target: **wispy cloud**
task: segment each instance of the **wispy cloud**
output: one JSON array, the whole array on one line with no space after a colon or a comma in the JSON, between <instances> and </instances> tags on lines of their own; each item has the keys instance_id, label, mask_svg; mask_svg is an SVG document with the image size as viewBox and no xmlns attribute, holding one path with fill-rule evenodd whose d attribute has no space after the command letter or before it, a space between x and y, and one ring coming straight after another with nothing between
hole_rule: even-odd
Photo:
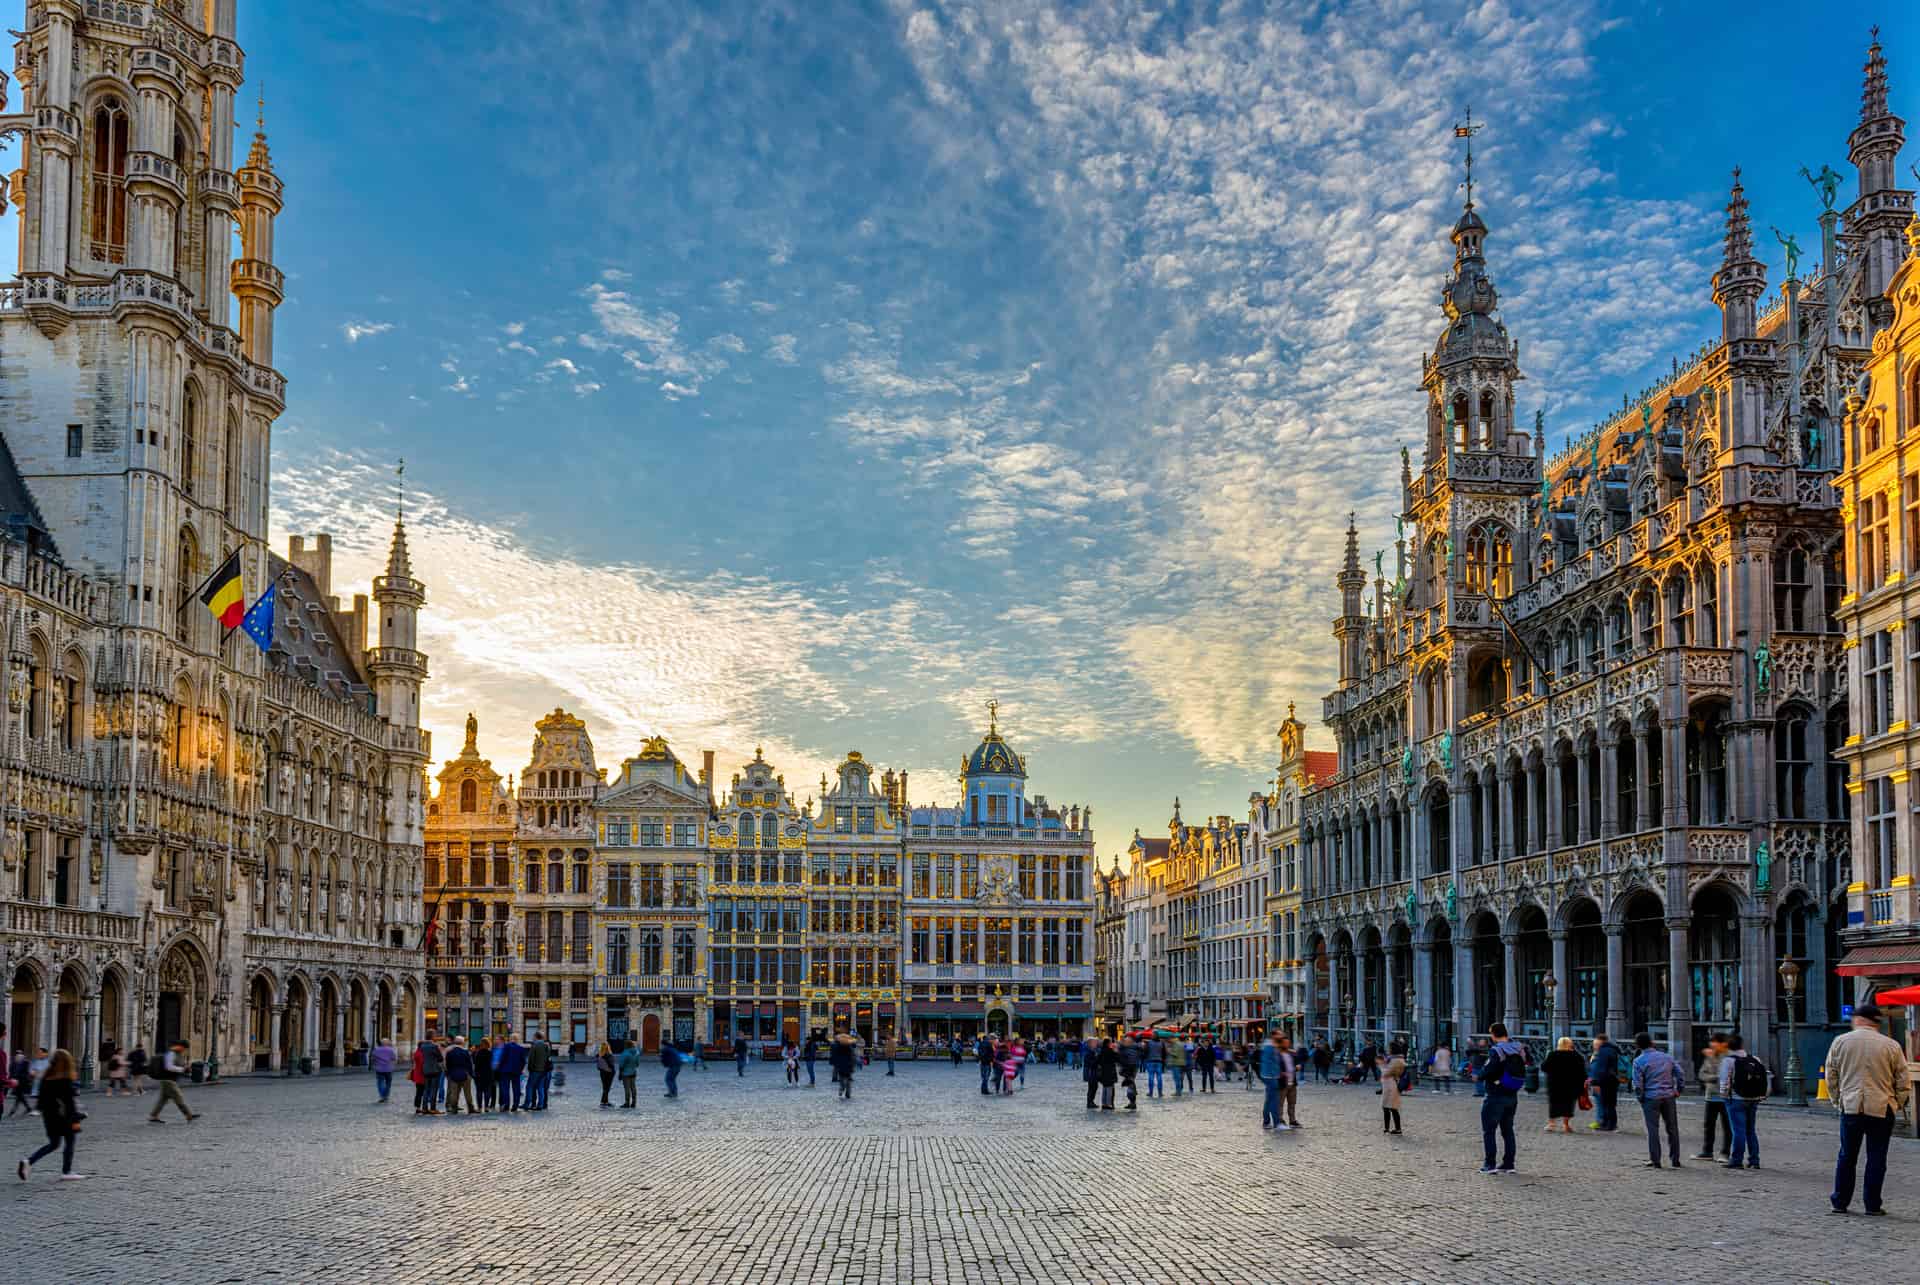
<instances>
[{"instance_id":1,"label":"wispy cloud","mask_svg":"<svg viewBox=\"0 0 1920 1285\"><path fill-rule=\"evenodd\" d=\"M356 344L362 339L376 337L394 329L394 322L377 322L360 320L346 322L341 327L341 332L349 344Z\"/></svg>"}]
</instances>

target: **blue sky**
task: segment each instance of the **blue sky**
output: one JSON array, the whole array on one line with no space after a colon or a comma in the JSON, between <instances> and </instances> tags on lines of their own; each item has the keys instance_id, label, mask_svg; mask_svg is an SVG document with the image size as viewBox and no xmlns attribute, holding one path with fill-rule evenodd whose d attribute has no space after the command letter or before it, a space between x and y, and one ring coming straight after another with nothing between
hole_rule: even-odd
<instances>
[{"instance_id":1,"label":"blue sky","mask_svg":"<svg viewBox=\"0 0 1920 1285\"><path fill-rule=\"evenodd\" d=\"M1544 409L1556 445L1715 331L1709 296L1730 167L1743 165L1756 219L1816 244L1816 203L1797 168L1844 165L1870 23L1883 23L1897 112L1920 119L1920 23L1912 7L1720 5L1121 4L1116 2L392 0L324 5L242 2L240 33L288 198L277 236L289 283L277 337L291 398L277 437L276 528L335 531L349 583L372 574L384 541L391 460L408 458L416 569L429 582L430 720L444 756L471 707L496 767L523 765L535 716L562 703L588 719L605 763L661 731L687 759L716 748L724 771L761 745L803 793L848 748L913 772L915 801L947 802L989 696L1049 798L1093 804L1102 857L1163 826L1175 793L1189 816L1235 814L1271 778L1275 729L1290 700L1313 722L1332 673L1333 576L1348 510L1359 511L1367 552L1388 540L1399 445L1417 442L1419 356L1433 341L1460 174L1449 126L1468 104L1488 124L1477 151L1490 261L1526 373L1521 410Z\"/></svg>"}]
</instances>

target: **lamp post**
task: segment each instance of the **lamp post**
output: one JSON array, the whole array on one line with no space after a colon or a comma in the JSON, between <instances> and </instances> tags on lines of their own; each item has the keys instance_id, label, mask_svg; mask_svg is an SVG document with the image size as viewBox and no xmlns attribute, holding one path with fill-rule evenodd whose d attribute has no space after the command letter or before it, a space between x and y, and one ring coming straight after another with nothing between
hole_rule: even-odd
<instances>
[{"instance_id":1,"label":"lamp post","mask_svg":"<svg viewBox=\"0 0 1920 1285\"><path fill-rule=\"evenodd\" d=\"M1343 1004L1342 1008L1343 1026L1353 1037L1352 1052L1357 1054L1358 1050L1357 1032L1354 1031L1354 1018L1356 1010L1356 1004L1352 998L1348 997Z\"/></svg>"},{"instance_id":2,"label":"lamp post","mask_svg":"<svg viewBox=\"0 0 1920 1285\"><path fill-rule=\"evenodd\" d=\"M1557 991L1559 983L1555 974L1549 971L1543 980L1549 1006L1548 1039L1551 1045L1557 1037Z\"/></svg>"},{"instance_id":3,"label":"lamp post","mask_svg":"<svg viewBox=\"0 0 1920 1285\"><path fill-rule=\"evenodd\" d=\"M1402 996L1402 1018L1408 1034L1409 1056L1417 1051L1419 1043L1414 1004L1415 1000L1415 989L1410 979L1403 987Z\"/></svg>"},{"instance_id":4,"label":"lamp post","mask_svg":"<svg viewBox=\"0 0 1920 1285\"><path fill-rule=\"evenodd\" d=\"M1806 1101L1803 1074L1797 1043L1797 1027L1795 1013L1795 1002L1802 974L1801 966L1789 957L1780 963L1777 973L1787 1000L1788 1038L1788 1051L1785 1070L1787 1081L1787 1105L1805 1107Z\"/></svg>"}]
</instances>

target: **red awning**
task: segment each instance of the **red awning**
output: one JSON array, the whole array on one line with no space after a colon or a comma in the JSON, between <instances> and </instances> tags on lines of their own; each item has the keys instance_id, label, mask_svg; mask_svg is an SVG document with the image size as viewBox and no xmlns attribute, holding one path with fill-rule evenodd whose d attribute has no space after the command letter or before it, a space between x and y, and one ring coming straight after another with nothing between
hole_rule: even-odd
<instances>
[{"instance_id":1,"label":"red awning","mask_svg":"<svg viewBox=\"0 0 1920 1285\"><path fill-rule=\"evenodd\" d=\"M1834 969L1841 976L1920 976L1920 941L1869 944L1852 948Z\"/></svg>"},{"instance_id":2,"label":"red awning","mask_svg":"<svg viewBox=\"0 0 1920 1285\"><path fill-rule=\"evenodd\" d=\"M1878 1005L1920 1005L1920 984L1875 993L1871 998L1872 1002Z\"/></svg>"}]
</instances>

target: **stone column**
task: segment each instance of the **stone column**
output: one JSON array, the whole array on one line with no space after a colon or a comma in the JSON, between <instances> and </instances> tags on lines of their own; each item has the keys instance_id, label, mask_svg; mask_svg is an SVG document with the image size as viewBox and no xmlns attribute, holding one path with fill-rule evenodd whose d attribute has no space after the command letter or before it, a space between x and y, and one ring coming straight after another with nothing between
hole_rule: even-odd
<instances>
[{"instance_id":1,"label":"stone column","mask_svg":"<svg viewBox=\"0 0 1920 1285\"><path fill-rule=\"evenodd\" d=\"M1337 1043L1335 1037L1342 1019L1342 998L1339 956L1332 953L1332 947L1329 942L1328 994L1327 1021L1328 1040L1330 1047Z\"/></svg>"},{"instance_id":2,"label":"stone column","mask_svg":"<svg viewBox=\"0 0 1920 1285\"><path fill-rule=\"evenodd\" d=\"M1454 1012L1455 1038L1463 1052L1465 1036L1476 1032L1479 1017L1475 1010L1475 988L1471 946L1455 924L1453 942L1455 959L1454 976Z\"/></svg>"},{"instance_id":3,"label":"stone column","mask_svg":"<svg viewBox=\"0 0 1920 1285\"><path fill-rule=\"evenodd\" d=\"M1369 1026L1373 1016L1368 1009L1367 966L1367 953L1356 940L1354 950L1354 1028L1356 1032Z\"/></svg>"},{"instance_id":4,"label":"stone column","mask_svg":"<svg viewBox=\"0 0 1920 1285\"><path fill-rule=\"evenodd\" d=\"M336 1069L345 1070L348 1064L348 1051L346 1039L346 1015L344 1002L337 996L334 1013L334 1026L333 1037L335 1064Z\"/></svg>"},{"instance_id":5,"label":"stone column","mask_svg":"<svg viewBox=\"0 0 1920 1285\"><path fill-rule=\"evenodd\" d=\"M1636 757L1635 802L1634 830L1644 831L1652 827L1652 816L1653 802L1649 783L1650 763L1648 739L1656 733L1650 728L1633 735Z\"/></svg>"},{"instance_id":6,"label":"stone column","mask_svg":"<svg viewBox=\"0 0 1920 1285\"><path fill-rule=\"evenodd\" d=\"M283 1003L276 1003L271 1006L272 1018L268 1062L268 1070L275 1073L283 1071L283 1048L286 1013L287 1006Z\"/></svg>"},{"instance_id":7,"label":"stone column","mask_svg":"<svg viewBox=\"0 0 1920 1285\"><path fill-rule=\"evenodd\" d=\"M1624 924L1608 923L1603 925L1606 938L1606 958L1607 988L1605 1018L1605 1030L1614 1041L1622 1041L1632 1034L1625 1031L1626 1023L1624 961Z\"/></svg>"},{"instance_id":8,"label":"stone column","mask_svg":"<svg viewBox=\"0 0 1920 1285\"><path fill-rule=\"evenodd\" d=\"M98 1044L100 992L96 989L85 995L83 1002L81 1047L78 1068L78 1082L81 1087L91 1087L95 1080L96 1062L96 1052Z\"/></svg>"},{"instance_id":9,"label":"stone column","mask_svg":"<svg viewBox=\"0 0 1920 1285\"><path fill-rule=\"evenodd\" d=\"M1764 1042L1776 1011L1774 996L1777 979L1774 969L1773 920L1771 916L1761 913L1744 915L1740 919L1743 948L1741 1030L1754 1032L1754 1041ZM1781 1032L1783 1044L1785 1031Z\"/></svg>"},{"instance_id":10,"label":"stone column","mask_svg":"<svg viewBox=\"0 0 1920 1285\"><path fill-rule=\"evenodd\" d=\"M1686 794L1685 718L1662 718L1661 723L1663 737L1662 748L1663 770L1663 814L1662 825L1670 830L1682 828L1688 825Z\"/></svg>"},{"instance_id":11,"label":"stone column","mask_svg":"<svg viewBox=\"0 0 1920 1285\"><path fill-rule=\"evenodd\" d=\"M1600 801L1597 837L1605 840L1621 833L1621 819L1618 813L1618 737L1610 734L1600 742Z\"/></svg>"},{"instance_id":12,"label":"stone column","mask_svg":"<svg viewBox=\"0 0 1920 1285\"><path fill-rule=\"evenodd\" d=\"M1407 1025L1411 1016L1404 1011L1403 1000L1398 987L1396 949L1389 939L1383 951L1383 985L1387 1012L1392 1015L1391 1023L1383 1021L1382 1026L1390 1025L1397 1027Z\"/></svg>"},{"instance_id":13,"label":"stone column","mask_svg":"<svg viewBox=\"0 0 1920 1285\"><path fill-rule=\"evenodd\" d=\"M1523 765L1522 772L1523 787L1526 791L1528 830L1527 852L1538 852L1544 849L1546 832L1544 813L1550 810L1551 804L1550 799L1543 805L1538 805L1543 793L1533 790L1534 768ZM1544 761L1540 770L1545 771Z\"/></svg>"},{"instance_id":14,"label":"stone column","mask_svg":"<svg viewBox=\"0 0 1920 1285\"><path fill-rule=\"evenodd\" d=\"M1503 930L1499 937L1503 954L1504 1020L1511 1034L1518 1035L1521 1008L1518 988L1517 933L1511 930Z\"/></svg>"},{"instance_id":15,"label":"stone column","mask_svg":"<svg viewBox=\"0 0 1920 1285\"><path fill-rule=\"evenodd\" d=\"M1561 762L1557 743L1550 747L1543 763L1546 789L1544 828L1547 852L1553 853L1573 840L1563 833L1562 819L1563 811Z\"/></svg>"},{"instance_id":16,"label":"stone column","mask_svg":"<svg viewBox=\"0 0 1920 1285\"><path fill-rule=\"evenodd\" d=\"M1421 935L1416 931L1414 939L1414 978L1415 996L1412 1023L1414 1033L1415 1053L1435 1043L1434 977L1432 943L1420 940Z\"/></svg>"},{"instance_id":17,"label":"stone column","mask_svg":"<svg viewBox=\"0 0 1920 1285\"><path fill-rule=\"evenodd\" d=\"M1572 1002L1568 954L1568 931L1563 928L1550 929L1552 976L1555 982L1550 998L1549 1037L1555 1038L1570 1026Z\"/></svg>"},{"instance_id":18,"label":"stone column","mask_svg":"<svg viewBox=\"0 0 1920 1285\"><path fill-rule=\"evenodd\" d=\"M1501 829L1497 858L1503 862L1510 860L1515 856L1517 843L1520 838L1518 831L1518 791L1521 787L1519 782L1524 780L1524 771L1518 774L1514 771L1513 760L1507 759L1502 762L1497 770L1500 804L1506 811L1506 823Z\"/></svg>"},{"instance_id":19,"label":"stone column","mask_svg":"<svg viewBox=\"0 0 1920 1285\"><path fill-rule=\"evenodd\" d=\"M1592 803L1591 777L1592 773L1590 754L1583 748L1576 747L1575 753L1578 827L1575 842L1584 843L1592 841L1596 836L1596 820Z\"/></svg>"},{"instance_id":20,"label":"stone column","mask_svg":"<svg viewBox=\"0 0 1920 1285\"><path fill-rule=\"evenodd\" d=\"M1666 919L1669 935L1669 1051L1690 1073L1691 1043L1690 968L1688 929L1690 921L1685 915Z\"/></svg>"}]
</instances>

